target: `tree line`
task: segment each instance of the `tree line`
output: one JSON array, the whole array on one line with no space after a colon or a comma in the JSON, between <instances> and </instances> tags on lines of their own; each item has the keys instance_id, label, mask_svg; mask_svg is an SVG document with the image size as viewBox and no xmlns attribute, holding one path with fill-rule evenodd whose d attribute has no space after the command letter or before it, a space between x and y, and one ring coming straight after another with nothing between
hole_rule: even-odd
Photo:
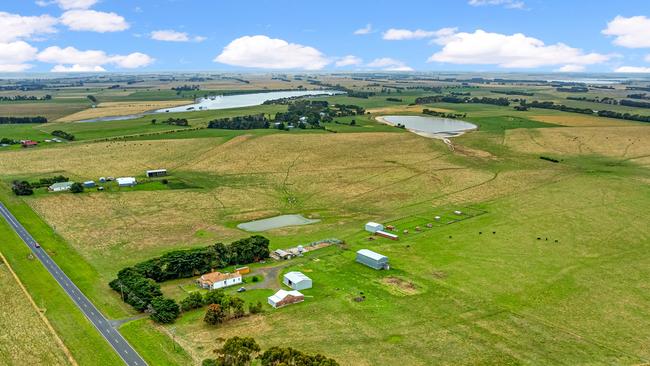
<instances>
[{"instance_id":1,"label":"tree line","mask_svg":"<svg viewBox=\"0 0 650 366\"><path fill-rule=\"evenodd\" d=\"M40 97L23 95L9 96L0 96L0 101L6 102L17 101L40 101L51 100L52 96L48 94L47 95Z\"/></svg>"},{"instance_id":2,"label":"tree line","mask_svg":"<svg viewBox=\"0 0 650 366\"><path fill-rule=\"evenodd\" d=\"M262 129L266 129L270 127L270 120L262 113L258 114L223 118L213 120L208 123L208 128L220 129L237 130Z\"/></svg>"},{"instance_id":3,"label":"tree line","mask_svg":"<svg viewBox=\"0 0 650 366\"><path fill-rule=\"evenodd\" d=\"M438 117L454 119L461 118L466 118L467 114L465 113L450 113L440 112L433 110L432 110L425 108L422 112L423 114L430 115Z\"/></svg>"},{"instance_id":4,"label":"tree line","mask_svg":"<svg viewBox=\"0 0 650 366\"><path fill-rule=\"evenodd\" d=\"M258 235L247 238L238 240L228 245L217 243L207 247L184 250L176 250L123 269L118 272L117 278L110 282L109 286L121 295L122 300L142 312L147 311L151 313L154 320L160 322L171 322L177 317L180 309L173 299L164 299L158 283L166 280L191 277L209 272L214 268L221 268L233 264L247 264L269 257L269 239ZM165 316L155 314L162 312Z\"/></svg>"},{"instance_id":5,"label":"tree line","mask_svg":"<svg viewBox=\"0 0 650 366\"><path fill-rule=\"evenodd\" d=\"M490 92L492 93L509 95L528 96L533 96L534 94L533 92L529 92L513 90L491 90Z\"/></svg>"},{"instance_id":6,"label":"tree line","mask_svg":"<svg viewBox=\"0 0 650 366\"><path fill-rule=\"evenodd\" d=\"M627 112L623 113L614 111L602 110L596 112L588 108L578 108L554 103L549 101L541 102L535 101L528 104L524 99L521 103L521 107L529 108L528 107L547 109L551 109L574 113L578 113L591 115L595 114L601 117L612 118L644 122L650 122L650 116L628 113Z\"/></svg>"},{"instance_id":7,"label":"tree line","mask_svg":"<svg viewBox=\"0 0 650 366\"><path fill-rule=\"evenodd\" d=\"M236 336L226 340L221 347L214 350L215 358L210 358L202 360L202 366L247 366L252 364L253 360L257 359L262 366L339 366L338 362L333 359L320 354L311 355L290 347L284 348L276 346L270 347L264 353L253 337L242 337Z\"/></svg>"},{"instance_id":8,"label":"tree line","mask_svg":"<svg viewBox=\"0 0 650 366\"><path fill-rule=\"evenodd\" d=\"M650 102L638 101L624 99L620 101L620 105L641 108L650 108Z\"/></svg>"},{"instance_id":9,"label":"tree line","mask_svg":"<svg viewBox=\"0 0 650 366\"><path fill-rule=\"evenodd\" d=\"M74 135L61 130L55 130L50 133L54 136L60 137L62 138L70 141L74 141L75 140L75 136Z\"/></svg>"},{"instance_id":10,"label":"tree line","mask_svg":"<svg viewBox=\"0 0 650 366\"><path fill-rule=\"evenodd\" d=\"M509 106L510 102L507 98L471 97L462 97L450 95L436 95L432 96L419 97L415 99L415 104L447 103L469 103L488 104L502 106Z\"/></svg>"},{"instance_id":11,"label":"tree line","mask_svg":"<svg viewBox=\"0 0 650 366\"><path fill-rule=\"evenodd\" d=\"M0 124L20 124L35 123L39 124L48 122L47 118L41 116L31 117L18 117L0 116Z\"/></svg>"}]
</instances>

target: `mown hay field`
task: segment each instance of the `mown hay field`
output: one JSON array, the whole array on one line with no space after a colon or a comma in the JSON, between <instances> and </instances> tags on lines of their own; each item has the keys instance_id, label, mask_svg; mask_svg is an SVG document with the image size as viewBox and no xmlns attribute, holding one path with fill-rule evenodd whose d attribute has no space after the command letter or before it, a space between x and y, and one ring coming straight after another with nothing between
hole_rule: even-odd
<instances>
[{"instance_id":1,"label":"mown hay field","mask_svg":"<svg viewBox=\"0 0 650 366\"><path fill-rule=\"evenodd\" d=\"M60 118L55 121L59 122L68 122L85 120L103 117L128 115L142 113L148 111L178 106L192 103L188 100L172 100L168 101L124 102L104 102L100 103L94 108L89 108Z\"/></svg>"},{"instance_id":2,"label":"mown hay field","mask_svg":"<svg viewBox=\"0 0 650 366\"><path fill-rule=\"evenodd\" d=\"M0 310L0 327L2 331L0 337L0 363L6 365L71 365L71 361L63 350L63 346L57 335L47 325L38 313L37 309L17 282L6 262L0 257Z\"/></svg>"}]
</instances>

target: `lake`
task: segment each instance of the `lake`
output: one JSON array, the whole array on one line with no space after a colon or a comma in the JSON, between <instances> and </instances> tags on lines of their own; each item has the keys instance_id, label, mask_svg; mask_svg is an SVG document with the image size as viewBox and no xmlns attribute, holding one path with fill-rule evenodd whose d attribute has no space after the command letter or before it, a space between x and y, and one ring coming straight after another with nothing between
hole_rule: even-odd
<instances>
[{"instance_id":1,"label":"lake","mask_svg":"<svg viewBox=\"0 0 650 366\"><path fill-rule=\"evenodd\" d=\"M440 135L448 137L451 137L459 135L467 131L474 130L478 127L471 123L459 120L453 119L429 116L417 116L395 115L393 116L384 116L377 118L382 122L392 125L402 124L410 131L427 136L427 134Z\"/></svg>"},{"instance_id":2,"label":"lake","mask_svg":"<svg viewBox=\"0 0 650 366\"><path fill-rule=\"evenodd\" d=\"M260 232L283 227L290 226L305 225L320 222L320 220L309 219L297 214L290 215L282 215L260 220L256 220L238 224L237 227L240 229L251 232Z\"/></svg>"},{"instance_id":3,"label":"lake","mask_svg":"<svg viewBox=\"0 0 650 366\"><path fill-rule=\"evenodd\" d=\"M103 117L79 121L83 122L118 121L139 118L145 115L178 112L187 112L207 110L214 110L247 107L261 105L265 102L270 100L295 97L310 96L330 96L339 94L343 94L343 92L332 90L303 90L301 91L280 91L259 93L241 94L222 96L214 96L198 99L196 103L189 104L182 106L169 108L165 108L143 113L130 115Z\"/></svg>"}]
</instances>

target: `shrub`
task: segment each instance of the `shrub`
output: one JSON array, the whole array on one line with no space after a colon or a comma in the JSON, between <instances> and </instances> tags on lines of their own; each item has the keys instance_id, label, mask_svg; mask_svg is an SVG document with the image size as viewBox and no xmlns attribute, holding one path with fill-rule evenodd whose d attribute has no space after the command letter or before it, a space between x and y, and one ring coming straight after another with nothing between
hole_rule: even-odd
<instances>
[{"instance_id":1,"label":"shrub","mask_svg":"<svg viewBox=\"0 0 650 366\"><path fill-rule=\"evenodd\" d=\"M203 297L201 293L197 291L191 293L185 298L180 302L181 310L183 311L187 311L202 307L200 306L203 306Z\"/></svg>"},{"instance_id":2,"label":"shrub","mask_svg":"<svg viewBox=\"0 0 650 366\"><path fill-rule=\"evenodd\" d=\"M159 323L170 323L174 321L178 316L180 312L180 308L173 299L165 298L161 296L154 298L151 302L151 308L152 310L151 319Z\"/></svg>"}]
</instances>

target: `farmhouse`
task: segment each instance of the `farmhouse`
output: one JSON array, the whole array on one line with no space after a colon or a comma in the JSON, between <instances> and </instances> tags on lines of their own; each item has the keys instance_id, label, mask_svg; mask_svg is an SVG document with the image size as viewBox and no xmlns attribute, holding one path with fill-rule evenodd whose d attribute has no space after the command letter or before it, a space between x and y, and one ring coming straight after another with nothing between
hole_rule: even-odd
<instances>
[{"instance_id":1,"label":"farmhouse","mask_svg":"<svg viewBox=\"0 0 650 366\"><path fill-rule=\"evenodd\" d=\"M154 170L147 170L146 172L146 176L149 178L155 177L166 176L167 174L167 170L165 169L158 169Z\"/></svg>"},{"instance_id":2,"label":"farmhouse","mask_svg":"<svg viewBox=\"0 0 650 366\"><path fill-rule=\"evenodd\" d=\"M365 230L371 233L377 233L375 232L380 231L384 230L384 226L381 224L373 222L367 222L365 226Z\"/></svg>"},{"instance_id":3,"label":"farmhouse","mask_svg":"<svg viewBox=\"0 0 650 366\"><path fill-rule=\"evenodd\" d=\"M283 283L288 286L295 290L301 290L308 289L312 287L312 280L301 272L294 271L288 273L284 275L283 279Z\"/></svg>"},{"instance_id":4,"label":"farmhouse","mask_svg":"<svg viewBox=\"0 0 650 366\"><path fill-rule=\"evenodd\" d=\"M362 249L358 251L357 250L356 261L369 267L376 269L376 270L389 269L388 258L385 256L367 249Z\"/></svg>"},{"instance_id":5,"label":"farmhouse","mask_svg":"<svg viewBox=\"0 0 650 366\"><path fill-rule=\"evenodd\" d=\"M242 282L242 277L240 273L230 273L212 272L202 275L197 281L197 282L201 288L208 289L218 289L243 283Z\"/></svg>"},{"instance_id":6,"label":"farmhouse","mask_svg":"<svg viewBox=\"0 0 650 366\"><path fill-rule=\"evenodd\" d=\"M89 181L87 181L83 182L84 189L85 188L91 188L96 186L95 182L91 180Z\"/></svg>"},{"instance_id":7,"label":"farmhouse","mask_svg":"<svg viewBox=\"0 0 650 366\"><path fill-rule=\"evenodd\" d=\"M137 183L135 178L133 177L120 177L116 179L118 186L123 187L132 187L136 185Z\"/></svg>"},{"instance_id":8,"label":"farmhouse","mask_svg":"<svg viewBox=\"0 0 650 366\"><path fill-rule=\"evenodd\" d=\"M75 182L60 182L52 184L48 187L48 191L52 192L56 192L69 191L74 183Z\"/></svg>"},{"instance_id":9,"label":"farmhouse","mask_svg":"<svg viewBox=\"0 0 650 366\"><path fill-rule=\"evenodd\" d=\"M275 308L279 308L288 305L304 301L304 295L298 291L294 290L290 291L283 290L281 289L273 295L268 297L268 302L271 306Z\"/></svg>"},{"instance_id":10,"label":"farmhouse","mask_svg":"<svg viewBox=\"0 0 650 366\"><path fill-rule=\"evenodd\" d=\"M21 146L24 148L35 147L39 144L35 141L31 140L22 140L21 142Z\"/></svg>"}]
</instances>

